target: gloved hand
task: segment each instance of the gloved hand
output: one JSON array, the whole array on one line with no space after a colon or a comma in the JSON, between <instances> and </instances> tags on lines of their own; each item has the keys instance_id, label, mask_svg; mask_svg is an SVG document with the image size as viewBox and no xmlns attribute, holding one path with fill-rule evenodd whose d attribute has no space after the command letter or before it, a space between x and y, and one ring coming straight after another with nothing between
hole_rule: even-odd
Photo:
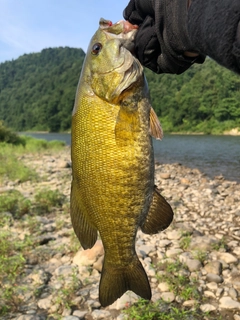
<instances>
[{"instance_id":1,"label":"gloved hand","mask_svg":"<svg viewBox=\"0 0 240 320\"><path fill-rule=\"evenodd\" d=\"M143 65L156 73L169 73L180 74L190 67L194 62L203 63L205 59L205 56L197 53L191 57L191 53L186 57L186 52L194 52L194 48L189 39L187 28L187 12L188 0L131 0L125 9L123 15L130 23L140 25L135 40L135 51L137 57Z\"/></svg>"}]
</instances>

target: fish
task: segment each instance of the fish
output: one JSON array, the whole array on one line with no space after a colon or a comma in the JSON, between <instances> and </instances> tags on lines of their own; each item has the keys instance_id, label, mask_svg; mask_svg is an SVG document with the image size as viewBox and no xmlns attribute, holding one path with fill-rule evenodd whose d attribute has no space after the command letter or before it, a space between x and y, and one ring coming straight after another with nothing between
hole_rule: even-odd
<instances>
[{"instance_id":1,"label":"fish","mask_svg":"<svg viewBox=\"0 0 240 320\"><path fill-rule=\"evenodd\" d=\"M72 177L70 204L71 219L74 231L84 249L91 249L100 235L105 252L99 287L99 301L103 307L110 305L119 298L127 291L131 290L144 299L151 300L151 290L147 275L137 255L135 247L136 236L139 229L148 234L154 234L167 228L173 220L173 212L171 206L161 195L154 183L154 155L152 143L152 136L160 140L163 135L161 126L158 118L151 106L149 92L142 66L134 54L134 47L133 40L138 28L123 20L116 23L101 18L98 29L91 39L82 68L78 85L72 114L71 143Z\"/></svg>"}]
</instances>

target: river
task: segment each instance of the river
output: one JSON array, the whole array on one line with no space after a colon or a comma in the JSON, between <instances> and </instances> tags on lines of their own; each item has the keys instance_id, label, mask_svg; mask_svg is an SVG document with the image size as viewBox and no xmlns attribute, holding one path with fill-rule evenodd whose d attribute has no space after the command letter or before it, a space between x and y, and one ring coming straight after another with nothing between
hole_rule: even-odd
<instances>
[{"instance_id":1,"label":"river","mask_svg":"<svg viewBox=\"0 0 240 320\"><path fill-rule=\"evenodd\" d=\"M225 179L232 180L240 182L240 136L222 136L200 135L166 135L162 141L158 141L154 140L155 161L161 163L180 163L185 166L192 168L197 168L212 178L215 176L223 175ZM71 134L53 133L20 133L34 136L32 137L49 140L60 140L65 141L68 146L71 142Z\"/></svg>"}]
</instances>

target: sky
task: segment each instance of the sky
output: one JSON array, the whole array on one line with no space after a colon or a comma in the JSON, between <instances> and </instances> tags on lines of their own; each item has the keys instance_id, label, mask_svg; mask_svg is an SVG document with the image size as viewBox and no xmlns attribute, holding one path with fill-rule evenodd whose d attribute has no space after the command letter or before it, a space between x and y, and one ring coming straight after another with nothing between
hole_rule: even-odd
<instances>
[{"instance_id":1,"label":"sky","mask_svg":"<svg viewBox=\"0 0 240 320\"><path fill-rule=\"evenodd\" d=\"M77 48L81 48L86 52L87 48L92 36L98 28L100 17L113 21L113 23L123 19L122 12L130 0L0 0L0 63L14 59L26 53L40 52L43 49L51 47L63 47L67 46Z\"/></svg>"}]
</instances>

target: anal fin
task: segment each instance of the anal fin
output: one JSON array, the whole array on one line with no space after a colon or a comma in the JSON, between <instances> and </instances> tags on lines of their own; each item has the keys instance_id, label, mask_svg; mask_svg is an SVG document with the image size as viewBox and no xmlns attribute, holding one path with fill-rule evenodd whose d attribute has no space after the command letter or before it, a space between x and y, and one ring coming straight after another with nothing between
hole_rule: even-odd
<instances>
[{"instance_id":1,"label":"anal fin","mask_svg":"<svg viewBox=\"0 0 240 320\"><path fill-rule=\"evenodd\" d=\"M145 233L150 234L154 234L164 230L165 229L171 224L174 215L171 207L169 204L159 192L157 188L156 186L155 188L151 205L149 211L143 224L140 229Z\"/></svg>"},{"instance_id":2,"label":"anal fin","mask_svg":"<svg viewBox=\"0 0 240 320\"><path fill-rule=\"evenodd\" d=\"M83 213L79 207L79 202L78 204L77 197L78 197L77 192L75 188L72 183L72 185L70 203L70 209L71 219L74 231L78 238L81 244L84 249L89 249L93 247L97 239L97 229L95 228L88 222L86 217Z\"/></svg>"},{"instance_id":3,"label":"anal fin","mask_svg":"<svg viewBox=\"0 0 240 320\"><path fill-rule=\"evenodd\" d=\"M151 136L155 138L155 139L162 140L163 136L163 131L159 120L153 108L151 106L150 113L150 132Z\"/></svg>"}]
</instances>

